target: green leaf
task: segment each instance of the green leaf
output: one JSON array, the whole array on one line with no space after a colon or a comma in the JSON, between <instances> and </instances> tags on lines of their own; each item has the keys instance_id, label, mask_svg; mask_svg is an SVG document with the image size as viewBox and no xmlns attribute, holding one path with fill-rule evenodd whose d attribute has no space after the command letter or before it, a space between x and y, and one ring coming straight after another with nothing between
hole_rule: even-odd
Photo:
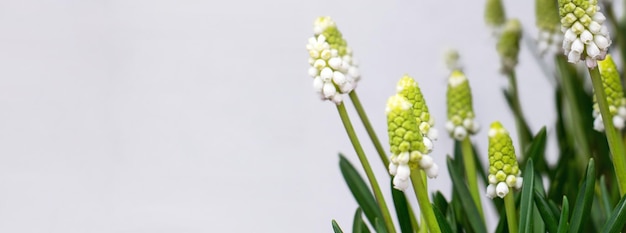
<instances>
[{"instance_id":1,"label":"green leaf","mask_svg":"<svg viewBox=\"0 0 626 233\"><path fill-rule=\"evenodd\" d=\"M439 209L436 205L433 205L433 210L438 223L440 227L441 232L444 233L453 233L452 229L448 222L446 218ZM401 231L403 232L407 232L407 231ZM409 231L408 232L412 232L413 231Z\"/></svg>"},{"instance_id":2,"label":"green leaf","mask_svg":"<svg viewBox=\"0 0 626 233\"><path fill-rule=\"evenodd\" d=\"M486 232L486 228L482 219L472 198L466 183L454 165L454 161L448 156L447 161L448 170L452 180L453 186L453 192L457 193L461 203L463 212L465 212L465 218L468 220L471 227L474 232Z\"/></svg>"},{"instance_id":3,"label":"green leaf","mask_svg":"<svg viewBox=\"0 0 626 233\"><path fill-rule=\"evenodd\" d=\"M352 164L341 154L339 154L340 161L339 164L342 175L357 202L363 211L369 222L373 224L376 218L382 219L382 213L379 208L375 199L369 187L365 182Z\"/></svg>"},{"instance_id":4,"label":"green leaf","mask_svg":"<svg viewBox=\"0 0 626 233\"><path fill-rule=\"evenodd\" d=\"M613 206L611 202L611 200L609 196L610 194L608 191L606 184L605 176L601 176L600 180L600 184L601 200L602 206L606 216L612 216L610 215L611 211L611 206Z\"/></svg>"},{"instance_id":5,"label":"green leaf","mask_svg":"<svg viewBox=\"0 0 626 233\"><path fill-rule=\"evenodd\" d=\"M604 233L615 233L620 232L620 231L624 226L626 222L626 196L624 196L620 201L612 212L609 216L611 216L607 221L604 226L601 232Z\"/></svg>"},{"instance_id":6,"label":"green leaf","mask_svg":"<svg viewBox=\"0 0 626 233\"><path fill-rule=\"evenodd\" d=\"M448 203L448 202L440 191L436 191L433 195L433 205L437 207L442 213L447 212L449 204Z\"/></svg>"},{"instance_id":7,"label":"green leaf","mask_svg":"<svg viewBox=\"0 0 626 233\"><path fill-rule=\"evenodd\" d=\"M353 233L370 233L369 229L365 223L362 218L362 211L360 207L358 207L355 213L353 223Z\"/></svg>"},{"instance_id":8,"label":"green leaf","mask_svg":"<svg viewBox=\"0 0 626 233\"><path fill-rule=\"evenodd\" d=\"M527 152L527 158L532 158L534 162L535 167L538 171L542 171L549 172L547 165L545 161L545 151L547 140L546 126L544 126L535 136Z\"/></svg>"},{"instance_id":9,"label":"green leaf","mask_svg":"<svg viewBox=\"0 0 626 233\"><path fill-rule=\"evenodd\" d=\"M523 185L521 194L520 209L520 222L518 228L520 233L527 233L532 232L531 223L532 225L533 203L534 175L535 174L532 159L529 159L524 170L523 171L524 175L523 180Z\"/></svg>"},{"instance_id":10,"label":"green leaf","mask_svg":"<svg viewBox=\"0 0 626 233\"><path fill-rule=\"evenodd\" d=\"M376 218L375 221L375 228L377 233L387 233L387 230L385 224L378 218Z\"/></svg>"},{"instance_id":11,"label":"green leaf","mask_svg":"<svg viewBox=\"0 0 626 233\"><path fill-rule=\"evenodd\" d=\"M333 219L331 223L332 223L332 227L334 231L334 233L343 233L342 229L339 226L335 220Z\"/></svg>"},{"instance_id":12,"label":"green leaf","mask_svg":"<svg viewBox=\"0 0 626 233\"><path fill-rule=\"evenodd\" d=\"M540 214L548 230L548 232L555 233L557 232L557 224L556 216L552 214L551 208L547 201L544 195L536 190L535 189L535 194L534 199Z\"/></svg>"},{"instance_id":13,"label":"green leaf","mask_svg":"<svg viewBox=\"0 0 626 233\"><path fill-rule=\"evenodd\" d=\"M568 228L569 209L569 205L568 200L566 196L563 196L562 208L559 223L557 230L558 229L557 233L566 233Z\"/></svg>"},{"instance_id":14,"label":"green leaf","mask_svg":"<svg viewBox=\"0 0 626 233\"><path fill-rule=\"evenodd\" d=\"M391 190L394 203L396 212L400 226L402 232L413 232L413 230L411 222L411 218L409 212L410 211L407 205L407 201L404 192L398 190L393 187L393 182L389 182L391 183Z\"/></svg>"},{"instance_id":15,"label":"green leaf","mask_svg":"<svg viewBox=\"0 0 626 233\"><path fill-rule=\"evenodd\" d=\"M595 185L595 170L594 161L592 157L589 161L586 174L584 178L584 181L577 197L576 204L574 207L572 215L570 222L570 231L568 232L575 233L583 231L583 223L589 219L590 208L593 200L593 193Z\"/></svg>"}]
</instances>

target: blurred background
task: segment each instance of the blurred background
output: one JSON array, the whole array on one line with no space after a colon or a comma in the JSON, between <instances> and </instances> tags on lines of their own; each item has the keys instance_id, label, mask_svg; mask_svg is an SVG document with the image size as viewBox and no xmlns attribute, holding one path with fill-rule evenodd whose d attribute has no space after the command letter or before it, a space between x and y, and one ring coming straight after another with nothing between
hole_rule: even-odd
<instances>
[{"instance_id":1,"label":"blurred background","mask_svg":"<svg viewBox=\"0 0 626 233\"><path fill-rule=\"evenodd\" d=\"M259 1L123 0L98 1L2 0L0 6L0 232L56 232L60 233L131 232L157 233L162 232L331 232L330 221L335 219L348 230L357 205L341 176L338 166L338 153L343 153L359 168L358 161L333 104L319 100L312 87L312 80L307 74L307 39L312 36L312 22L319 15L333 16L359 61L363 78L356 90L382 142L387 142L384 108L387 97L394 93L397 80L406 72L419 82L441 135L432 155L441 168L439 178L428 183L431 190L441 190L449 198L451 188L444 157L452 152L452 142L443 127L446 117L445 97L447 73L442 58L447 47L458 49L473 90L475 113L484 130L472 138L486 154L487 140L485 126L498 119L511 131L515 142L514 121L501 93L507 79L499 73L499 60L490 30L483 23L483 2L458 0L438 1L405 0L395 1L300 1L278 0ZM518 78L524 111L534 132L555 120L552 88L524 43L518 68ZM533 1L505 1L508 16L519 18L523 24L527 43L536 36ZM386 173L352 107L348 104L351 116L387 197L391 201ZM488 227L493 230L495 218Z\"/></svg>"}]
</instances>

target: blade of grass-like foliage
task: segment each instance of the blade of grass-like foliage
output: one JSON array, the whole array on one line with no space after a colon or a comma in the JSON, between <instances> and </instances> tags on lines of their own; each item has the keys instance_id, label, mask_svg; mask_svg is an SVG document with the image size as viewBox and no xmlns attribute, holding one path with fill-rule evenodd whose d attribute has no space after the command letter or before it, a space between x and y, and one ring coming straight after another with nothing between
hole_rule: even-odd
<instances>
[{"instance_id":1,"label":"blade of grass-like foliage","mask_svg":"<svg viewBox=\"0 0 626 233\"><path fill-rule=\"evenodd\" d=\"M545 157L545 151L547 140L546 126L544 126L534 137L531 144L528 149L526 158L532 158L535 166L535 169L542 172L549 173L549 169Z\"/></svg>"},{"instance_id":2,"label":"blade of grass-like foliage","mask_svg":"<svg viewBox=\"0 0 626 233\"><path fill-rule=\"evenodd\" d=\"M535 175L533 162L530 158L523 171L524 174L523 179L523 185L521 194L520 209L520 220L518 228L520 233L527 233L532 232L531 223L532 225L533 203L534 175Z\"/></svg>"},{"instance_id":3,"label":"blade of grass-like foliage","mask_svg":"<svg viewBox=\"0 0 626 233\"><path fill-rule=\"evenodd\" d=\"M581 232L583 229L584 222L589 219L590 208L593 200L593 192L595 185L595 170L594 161L592 157L589 161L583 184L580 190L575 204L570 222L570 231L568 232L574 233Z\"/></svg>"},{"instance_id":4,"label":"blade of grass-like foliage","mask_svg":"<svg viewBox=\"0 0 626 233\"><path fill-rule=\"evenodd\" d=\"M545 196L538 191L536 189L535 192L534 200L540 214L547 228L548 232L555 233L557 232L557 224L556 216L554 216L548 203L546 199L545 201Z\"/></svg>"},{"instance_id":5,"label":"blade of grass-like foliage","mask_svg":"<svg viewBox=\"0 0 626 233\"><path fill-rule=\"evenodd\" d=\"M562 207L559 223L557 230L558 230L557 233L566 233L568 228L569 210L569 205L568 200L566 196L563 196Z\"/></svg>"},{"instance_id":6,"label":"blade of grass-like foliage","mask_svg":"<svg viewBox=\"0 0 626 233\"><path fill-rule=\"evenodd\" d=\"M362 218L362 211L360 207L358 207L355 213L353 223L353 233L370 233L369 229L365 223Z\"/></svg>"},{"instance_id":7,"label":"blade of grass-like foliage","mask_svg":"<svg viewBox=\"0 0 626 233\"><path fill-rule=\"evenodd\" d=\"M369 187L365 182L352 164L341 154L339 154L340 161L339 164L341 172L348 186L357 202L363 211L369 222L373 224L376 218L382 219L382 214L374 197Z\"/></svg>"},{"instance_id":8,"label":"blade of grass-like foliage","mask_svg":"<svg viewBox=\"0 0 626 233\"><path fill-rule=\"evenodd\" d=\"M607 221L602 229L601 233L615 233L620 232L626 222L626 196L624 196L617 205L613 211L609 216L611 216Z\"/></svg>"},{"instance_id":9,"label":"blade of grass-like foliage","mask_svg":"<svg viewBox=\"0 0 626 233\"><path fill-rule=\"evenodd\" d=\"M393 183L391 182L391 190L394 203L397 216L400 226L402 232L413 232L413 228L411 222L411 217L409 213L409 209L407 203L406 197L403 192L393 188Z\"/></svg>"},{"instance_id":10,"label":"blade of grass-like foliage","mask_svg":"<svg viewBox=\"0 0 626 233\"><path fill-rule=\"evenodd\" d=\"M438 208L434 204L433 209L433 211L440 227L442 233L453 233L452 229L448 222L446 218ZM401 231L404 232L406 231Z\"/></svg>"},{"instance_id":11,"label":"blade of grass-like foliage","mask_svg":"<svg viewBox=\"0 0 626 233\"><path fill-rule=\"evenodd\" d=\"M606 184L605 176L603 174L600 179L600 197L603 209L604 210L607 217L610 216L611 210L611 206L614 206L611 204L611 200L609 196L610 194L607 189Z\"/></svg>"},{"instance_id":12,"label":"blade of grass-like foliage","mask_svg":"<svg viewBox=\"0 0 626 233\"><path fill-rule=\"evenodd\" d=\"M376 218L375 221L375 228L377 233L387 233L387 230L384 223L378 218Z\"/></svg>"},{"instance_id":13,"label":"blade of grass-like foliage","mask_svg":"<svg viewBox=\"0 0 626 233\"><path fill-rule=\"evenodd\" d=\"M459 199L462 205L462 211L466 214L465 216L469 222L471 227L474 232L486 232L486 228L483 221L480 216L475 203L473 201L466 183L454 165L454 161L448 156L447 161L448 170L452 180L453 186L453 192L456 192Z\"/></svg>"},{"instance_id":14,"label":"blade of grass-like foliage","mask_svg":"<svg viewBox=\"0 0 626 233\"><path fill-rule=\"evenodd\" d=\"M333 218L332 222L331 222L334 233L343 233L342 229L339 226L335 220Z\"/></svg>"},{"instance_id":15,"label":"blade of grass-like foliage","mask_svg":"<svg viewBox=\"0 0 626 233\"><path fill-rule=\"evenodd\" d=\"M448 206L449 206L448 202L440 191L438 191L434 193L432 199L433 197L433 205L437 207L442 213L447 212Z\"/></svg>"}]
</instances>

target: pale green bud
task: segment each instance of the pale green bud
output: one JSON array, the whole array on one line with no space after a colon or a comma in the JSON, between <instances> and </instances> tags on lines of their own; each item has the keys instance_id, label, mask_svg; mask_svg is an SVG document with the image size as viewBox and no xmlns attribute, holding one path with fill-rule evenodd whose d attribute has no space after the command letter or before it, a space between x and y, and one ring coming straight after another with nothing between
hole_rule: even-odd
<instances>
[{"instance_id":1,"label":"pale green bud","mask_svg":"<svg viewBox=\"0 0 626 233\"><path fill-rule=\"evenodd\" d=\"M503 30L499 40L497 44L497 50L500 56L502 65L502 69L505 73L513 70L517 64L518 60L518 55L520 47L520 42L522 35L522 28L520 22L516 19L508 20Z\"/></svg>"},{"instance_id":2,"label":"pale green bud","mask_svg":"<svg viewBox=\"0 0 626 233\"><path fill-rule=\"evenodd\" d=\"M447 96L447 112L448 120L446 123L446 130L449 132L450 136L457 140L463 140L469 134L473 134L477 133L479 128L478 124L475 120L475 115L473 109L471 89L467 78L462 72L457 70L452 72L448 81Z\"/></svg>"},{"instance_id":3,"label":"pale green bud","mask_svg":"<svg viewBox=\"0 0 626 233\"><path fill-rule=\"evenodd\" d=\"M512 141L507 130L502 126L500 122L496 121L491 124L489 132L488 131L489 141L488 153L489 159L489 184L487 196L491 198L495 197L496 195L502 198L508 193L509 188L515 188L519 189L521 185L521 171L520 171Z\"/></svg>"},{"instance_id":4,"label":"pale green bud","mask_svg":"<svg viewBox=\"0 0 626 233\"><path fill-rule=\"evenodd\" d=\"M412 106L412 113L423 136L427 137L431 140L437 140L437 134L434 128L434 118L430 114L426 103L422 93L416 81L411 77L405 74L400 80L397 85L397 93L407 99Z\"/></svg>"},{"instance_id":5,"label":"pale green bud","mask_svg":"<svg viewBox=\"0 0 626 233\"><path fill-rule=\"evenodd\" d=\"M553 0L536 0L535 4L536 22L537 27L541 30L549 32L554 32L559 30L560 22L559 11L557 2Z\"/></svg>"},{"instance_id":6,"label":"pale green bud","mask_svg":"<svg viewBox=\"0 0 626 233\"><path fill-rule=\"evenodd\" d=\"M501 0L487 0L485 7L485 21L488 26L493 27L495 28L500 27L504 24L506 20L506 16L503 4L502 4Z\"/></svg>"},{"instance_id":7,"label":"pale green bud","mask_svg":"<svg viewBox=\"0 0 626 233\"><path fill-rule=\"evenodd\" d=\"M599 62L599 68L606 98L609 108L610 116L613 121L614 126L619 129L624 129L624 122L626 118L626 98L625 100L621 80L617 68L611 56L607 55L605 60ZM594 129L601 132L604 130L603 120L599 108L595 94L593 98L594 103L593 108L593 116L595 117L594 124Z\"/></svg>"}]
</instances>

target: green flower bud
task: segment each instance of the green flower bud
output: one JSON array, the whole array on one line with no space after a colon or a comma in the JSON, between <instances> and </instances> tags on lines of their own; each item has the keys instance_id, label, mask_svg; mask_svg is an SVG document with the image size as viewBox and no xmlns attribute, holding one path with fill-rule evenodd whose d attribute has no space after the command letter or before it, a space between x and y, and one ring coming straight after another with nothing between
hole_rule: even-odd
<instances>
[{"instance_id":1,"label":"green flower bud","mask_svg":"<svg viewBox=\"0 0 626 233\"><path fill-rule=\"evenodd\" d=\"M553 32L559 31L560 21L559 11L557 2L553 0L536 0L535 8L536 18L536 24L539 29L544 31Z\"/></svg>"},{"instance_id":2,"label":"green flower bud","mask_svg":"<svg viewBox=\"0 0 626 233\"><path fill-rule=\"evenodd\" d=\"M502 4L501 0L487 0L485 7L485 21L488 26L496 28L500 27L504 24L506 20L506 16L503 4Z\"/></svg>"},{"instance_id":3,"label":"green flower bud","mask_svg":"<svg viewBox=\"0 0 626 233\"><path fill-rule=\"evenodd\" d=\"M487 196L491 198L498 196L502 199L509 192L509 188L521 188L522 181L521 172L518 165L515 152L512 141L507 130L502 125L500 122L497 121L492 123L488 134L489 136L489 145L488 149L489 161L489 186L487 189Z\"/></svg>"},{"instance_id":4,"label":"green flower bud","mask_svg":"<svg viewBox=\"0 0 626 233\"><path fill-rule=\"evenodd\" d=\"M502 65L502 71L508 72L513 70L517 64L518 60L518 55L520 47L520 42L522 35L522 30L520 22L516 19L512 19L507 21L499 40L497 44L497 50L500 56Z\"/></svg>"},{"instance_id":5,"label":"green flower bud","mask_svg":"<svg viewBox=\"0 0 626 233\"><path fill-rule=\"evenodd\" d=\"M412 106L412 113L416 120L418 126L423 136L428 138L430 141L424 143L428 145L426 145L428 150L432 149L432 143L431 141L437 139L437 133L434 127L434 118L430 114L426 103L422 93L416 81L408 75L404 75L400 80L397 85L397 93L407 99Z\"/></svg>"},{"instance_id":6,"label":"green flower bud","mask_svg":"<svg viewBox=\"0 0 626 233\"><path fill-rule=\"evenodd\" d=\"M625 99L620 77L616 66L611 56L607 54L605 60L599 62L599 68L604 89L606 96L613 125L620 130L624 128L624 122L626 118L626 99ZM593 107L594 127L597 131L603 132L604 130L603 120L599 108L595 94L593 98L594 103Z\"/></svg>"},{"instance_id":7,"label":"green flower bud","mask_svg":"<svg viewBox=\"0 0 626 233\"><path fill-rule=\"evenodd\" d=\"M479 128L478 123L474 120L475 116L473 109L471 91L468 80L462 72L457 70L458 71L453 71L448 81L447 98L447 112L448 120L445 126L451 137L459 141L464 139L468 134L473 134L477 133Z\"/></svg>"}]
</instances>

